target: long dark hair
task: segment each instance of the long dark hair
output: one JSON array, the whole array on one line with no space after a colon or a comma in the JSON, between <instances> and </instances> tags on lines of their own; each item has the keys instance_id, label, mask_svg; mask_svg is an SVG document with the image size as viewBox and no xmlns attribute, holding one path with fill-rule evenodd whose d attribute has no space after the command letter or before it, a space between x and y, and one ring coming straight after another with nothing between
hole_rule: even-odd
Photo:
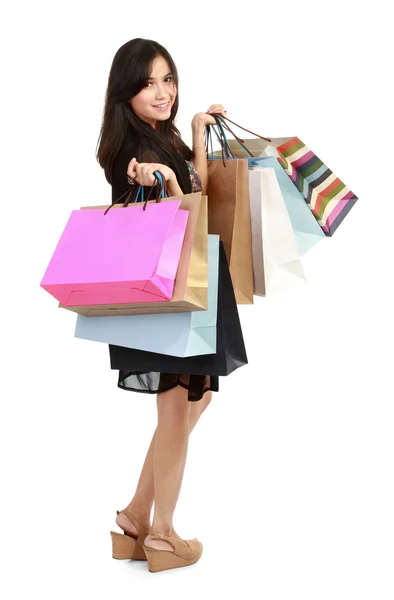
<instances>
[{"instance_id":1,"label":"long dark hair","mask_svg":"<svg viewBox=\"0 0 394 600\"><path fill-rule=\"evenodd\" d=\"M169 162L174 152L179 152L187 160L194 159L194 153L182 140L179 132L174 123L179 104L179 98L178 89L179 81L177 69L169 52L160 44L152 40L137 38L127 42L119 48L114 57L109 75L102 121L96 155L97 161L104 170L107 181L112 185L112 169L115 158L126 138L131 136L135 141L148 143L152 148L160 148L168 157ZM157 130L136 115L129 104L129 100L139 93L146 84L150 76L153 60L161 55L168 63L176 84L177 94L171 112L170 118L165 121L158 121Z\"/></svg>"}]
</instances>

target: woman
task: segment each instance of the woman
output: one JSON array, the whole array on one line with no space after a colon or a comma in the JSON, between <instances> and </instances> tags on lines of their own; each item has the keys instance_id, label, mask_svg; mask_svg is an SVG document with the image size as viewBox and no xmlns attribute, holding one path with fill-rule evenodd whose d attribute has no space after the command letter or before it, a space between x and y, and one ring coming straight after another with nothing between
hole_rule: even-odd
<instances>
[{"instance_id":1,"label":"woman","mask_svg":"<svg viewBox=\"0 0 394 600\"><path fill-rule=\"evenodd\" d=\"M110 71L97 157L112 188L112 202L117 199L135 183L146 186L145 196L156 182L152 172L159 170L165 178L169 195L174 196L198 191L207 192L207 163L204 138L204 126L216 124L213 113L226 114L221 104L213 104L206 113L197 113L192 120L193 150L187 147L174 124L179 102L177 69L168 51L157 42L143 39L134 39L123 45L116 53ZM180 490L188 447L188 436L211 400L213 391L218 391L218 377L156 373L134 373L130 364L130 371L119 371L119 384L122 389L157 394L158 423L146 457L135 494L129 505L117 514L116 522L126 535L111 532L113 543L113 557L147 559L150 572L193 564L201 557L202 545L197 539L184 541L173 530L173 516ZM154 501L154 511L152 525L149 518Z\"/></svg>"}]
</instances>

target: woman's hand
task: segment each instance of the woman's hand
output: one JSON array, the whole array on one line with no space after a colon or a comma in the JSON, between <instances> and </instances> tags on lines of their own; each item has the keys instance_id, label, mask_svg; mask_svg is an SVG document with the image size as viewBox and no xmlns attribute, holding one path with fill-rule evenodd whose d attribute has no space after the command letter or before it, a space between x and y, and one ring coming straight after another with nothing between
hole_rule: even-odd
<instances>
[{"instance_id":1,"label":"woman's hand","mask_svg":"<svg viewBox=\"0 0 394 600\"><path fill-rule=\"evenodd\" d=\"M221 114L222 116L226 116L227 110L226 112L222 104L215 104L210 106L210 107L206 113L201 112L196 114L193 118L192 122L192 126L198 124L205 126L210 125L215 125L216 121L212 114Z\"/></svg>"},{"instance_id":2,"label":"woman's hand","mask_svg":"<svg viewBox=\"0 0 394 600\"><path fill-rule=\"evenodd\" d=\"M155 163L140 163L134 158L128 163L127 174L128 176L142 186L151 186L157 183L155 176L153 175L154 171L160 171L164 177L166 182L172 182L176 179L175 174L172 169L171 169L166 165Z\"/></svg>"}]
</instances>

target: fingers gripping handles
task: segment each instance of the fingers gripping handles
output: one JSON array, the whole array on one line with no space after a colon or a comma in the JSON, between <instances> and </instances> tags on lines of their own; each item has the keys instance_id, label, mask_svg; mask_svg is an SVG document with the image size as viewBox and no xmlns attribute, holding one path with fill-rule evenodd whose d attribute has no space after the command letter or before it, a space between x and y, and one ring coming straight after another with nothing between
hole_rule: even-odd
<instances>
[{"instance_id":1,"label":"fingers gripping handles","mask_svg":"<svg viewBox=\"0 0 394 600\"><path fill-rule=\"evenodd\" d=\"M146 200L144 200L144 186L140 185L134 185L114 201L105 211L104 215L106 215L110 208L116 204L121 204L124 197L127 197L123 202L123 207L127 207L132 202L134 203L139 202L144 202L143 210L145 211L149 200L155 199L156 203L160 202L162 198L168 197L168 193L166 185L166 181L163 175L160 171L155 171L153 174L156 180L155 184L151 188ZM156 194L154 198L151 197L156 190Z\"/></svg>"}]
</instances>

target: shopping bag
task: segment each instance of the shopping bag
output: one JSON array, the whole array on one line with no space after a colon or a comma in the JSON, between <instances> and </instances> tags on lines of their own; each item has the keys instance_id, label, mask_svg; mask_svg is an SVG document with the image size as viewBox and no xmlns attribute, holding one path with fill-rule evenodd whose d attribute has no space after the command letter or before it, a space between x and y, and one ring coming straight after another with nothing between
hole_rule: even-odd
<instances>
[{"instance_id":1,"label":"shopping bag","mask_svg":"<svg viewBox=\"0 0 394 600\"><path fill-rule=\"evenodd\" d=\"M325 236L332 236L356 202L358 198L298 137L292 137L272 138L268 140L261 137L241 140L235 138L226 140L228 146L234 157L240 157L249 156L250 166L261 164L258 158L267 157L275 157L303 198ZM219 123L226 123L226 118L220 116ZM287 205L288 209L292 208L294 202L289 201ZM297 220L293 225L293 219L291 214L293 226L297 233ZM311 238L309 242L318 241Z\"/></svg>"},{"instance_id":2,"label":"shopping bag","mask_svg":"<svg viewBox=\"0 0 394 600\"><path fill-rule=\"evenodd\" d=\"M211 128L217 137L221 147L219 151L213 152L213 148L210 156L216 160L222 159L223 155L233 159L242 157L247 159L249 167L274 168L295 235L298 248L301 255L305 253L317 243L326 237L313 215L306 204L304 199L286 173L276 157L267 158L264 153L270 146L272 139L264 138L253 133L258 139L241 140L228 126L227 121L233 123L229 119L216 115L217 126ZM227 137L226 130L233 135L232 139ZM245 129L238 125L241 129Z\"/></svg>"},{"instance_id":3,"label":"shopping bag","mask_svg":"<svg viewBox=\"0 0 394 600\"><path fill-rule=\"evenodd\" d=\"M279 292L291 287L306 282L293 230L283 197L273 168L253 168L249 173L249 185L251 209L254 286L254 293L258 296L264 296Z\"/></svg>"},{"instance_id":4,"label":"shopping bag","mask_svg":"<svg viewBox=\"0 0 394 600\"><path fill-rule=\"evenodd\" d=\"M272 157L260 157L253 163L259 166L250 168L263 168L274 170L281 193L289 216L291 225L293 229L299 254L302 256L318 243L326 237L304 200L302 196L283 169L276 158Z\"/></svg>"},{"instance_id":5,"label":"shopping bag","mask_svg":"<svg viewBox=\"0 0 394 600\"><path fill-rule=\"evenodd\" d=\"M115 369L145 373L150 371L166 373L226 376L248 362L233 287L223 243L220 241L219 256L219 281L218 296L216 353L183 358L179 358L157 353L142 351L113 345L109 345L111 368Z\"/></svg>"},{"instance_id":6,"label":"shopping bag","mask_svg":"<svg viewBox=\"0 0 394 600\"><path fill-rule=\"evenodd\" d=\"M137 204L118 210L107 211L101 210L73 210L41 282L41 286L66 306L76 306L114 303L164 301L171 299L188 217L188 212L179 208L182 200L144 205Z\"/></svg>"},{"instance_id":7,"label":"shopping bag","mask_svg":"<svg viewBox=\"0 0 394 600\"><path fill-rule=\"evenodd\" d=\"M206 310L208 305L208 201L206 196L201 196L201 191L176 197L181 200L180 208L188 211L189 215L174 286L172 299L168 301L121 304L110 304L66 307L58 305L88 317L119 316L145 314L182 312ZM89 206L82 209L102 209L106 206ZM172 202L175 197L161 199L161 202ZM122 208L123 204L114 204L113 209Z\"/></svg>"},{"instance_id":8,"label":"shopping bag","mask_svg":"<svg viewBox=\"0 0 394 600\"><path fill-rule=\"evenodd\" d=\"M216 347L217 300L218 292L219 236L209 235L208 240L208 311L185 312L180 314L152 314L111 317L98 317L88 318L78 314L76 325L75 337L87 340L106 343L179 357L193 356L197 355L215 353Z\"/></svg>"},{"instance_id":9,"label":"shopping bag","mask_svg":"<svg viewBox=\"0 0 394 600\"><path fill-rule=\"evenodd\" d=\"M326 236L332 236L356 202L358 198L297 136L285 141L273 139L271 144L265 150L265 154L274 156L276 151L279 162L302 195Z\"/></svg>"},{"instance_id":10,"label":"shopping bag","mask_svg":"<svg viewBox=\"0 0 394 600\"><path fill-rule=\"evenodd\" d=\"M231 273L237 304L253 304L253 280L252 249L248 179L248 160L208 160L208 232L212 234L218 234L223 242Z\"/></svg>"}]
</instances>

